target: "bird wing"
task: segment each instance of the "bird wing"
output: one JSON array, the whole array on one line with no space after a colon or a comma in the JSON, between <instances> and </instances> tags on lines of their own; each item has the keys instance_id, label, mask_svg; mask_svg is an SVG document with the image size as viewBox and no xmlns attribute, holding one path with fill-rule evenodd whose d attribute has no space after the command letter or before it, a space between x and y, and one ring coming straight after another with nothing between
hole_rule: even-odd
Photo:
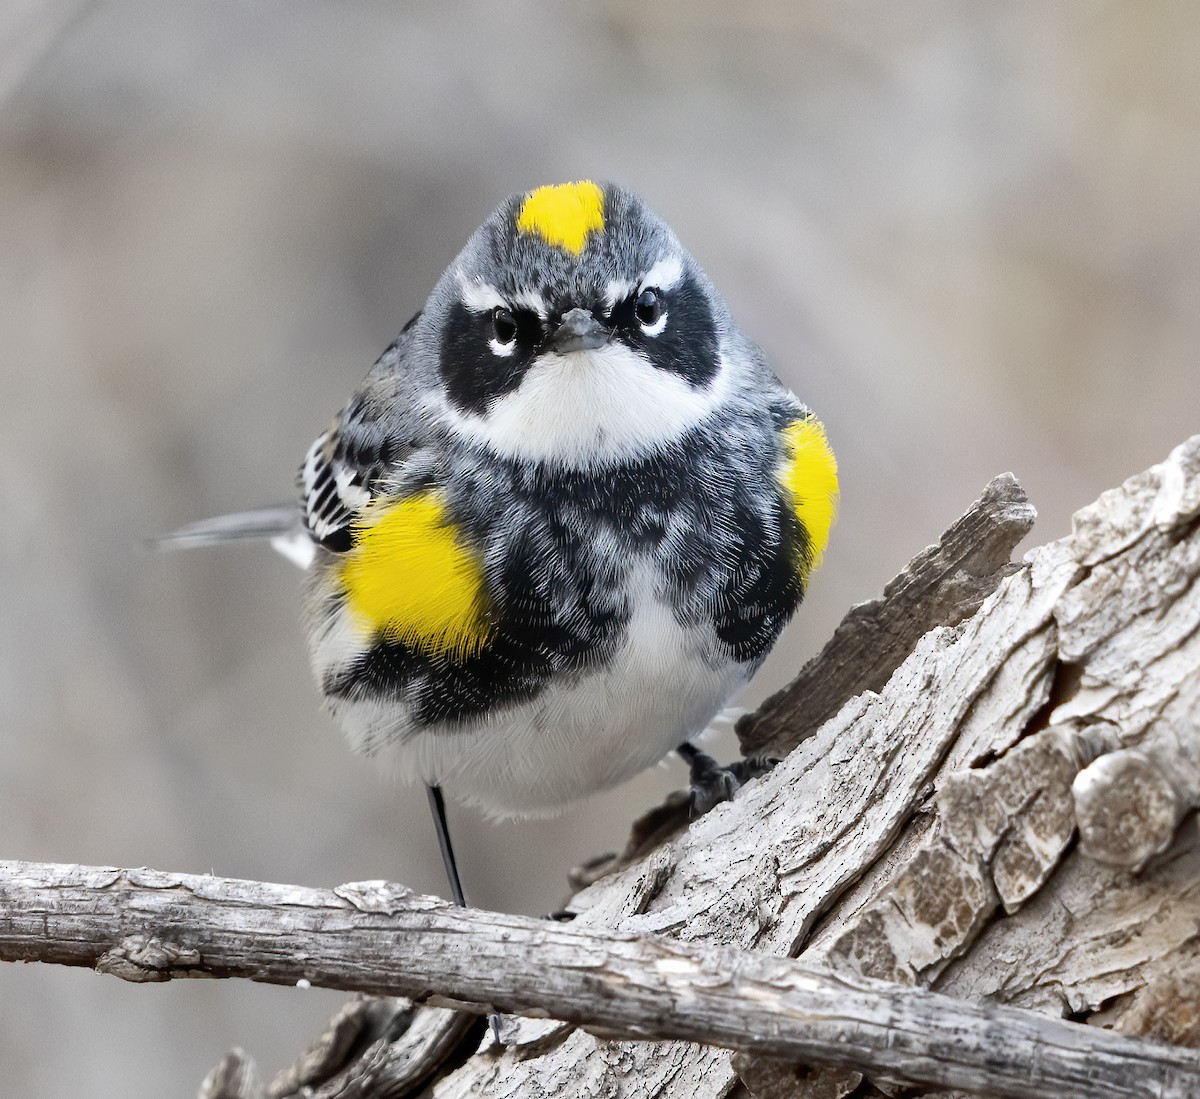
<instances>
[{"instance_id":1,"label":"bird wing","mask_svg":"<svg viewBox=\"0 0 1200 1099\"><path fill-rule=\"evenodd\" d=\"M301 513L305 529L314 542L334 553L345 553L353 547L355 519L379 496L393 493L398 473L424 445L427 431L421 400L425 371L412 353L411 332L419 314L407 324L395 342L381 355L361 387L330 427L313 442L298 473Z\"/></svg>"}]
</instances>

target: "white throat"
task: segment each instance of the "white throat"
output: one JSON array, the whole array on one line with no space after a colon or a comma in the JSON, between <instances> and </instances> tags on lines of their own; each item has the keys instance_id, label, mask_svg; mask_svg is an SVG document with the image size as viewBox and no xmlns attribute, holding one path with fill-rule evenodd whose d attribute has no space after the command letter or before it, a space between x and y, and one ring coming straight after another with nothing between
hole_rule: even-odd
<instances>
[{"instance_id":1,"label":"white throat","mask_svg":"<svg viewBox=\"0 0 1200 1099\"><path fill-rule=\"evenodd\" d=\"M549 462L575 468L614 464L675 441L723 404L729 387L729 366L724 360L708 386L697 390L676 373L654 367L647 357L615 341L599 349L541 355L529 368L517 389L494 401L483 415L469 414L447 407L448 420L458 433L506 457Z\"/></svg>"}]
</instances>

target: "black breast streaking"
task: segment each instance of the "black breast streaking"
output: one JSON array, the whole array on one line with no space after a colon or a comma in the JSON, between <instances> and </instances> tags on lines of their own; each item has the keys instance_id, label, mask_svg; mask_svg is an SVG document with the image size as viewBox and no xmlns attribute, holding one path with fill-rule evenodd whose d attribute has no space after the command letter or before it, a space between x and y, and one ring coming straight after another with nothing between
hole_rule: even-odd
<instances>
[{"instance_id":1,"label":"black breast streaking","mask_svg":"<svg viewBox=\"0 0 1200 1099\"><path fill-rule=\"evenodd\" d=\"M757 667L804 595L797 561L806 535L774 477L780 450L774 417L691 432L666 449L616 467L583 472L512 463L483 452L462 453L446 477L448 513L465 541L481 548L492 630L484 649L464 658L428 655L383 638L350 665L327 675L323 690L333 698L389 698L406 702L416 726L460 723L536 697L553 678L601 668L618 649L637 599L654 595L670 604L680 628L699 628L711 634L713 661ZM654 577L654 593L644 590L644 576Z\"/></svg>"}]
</instances>

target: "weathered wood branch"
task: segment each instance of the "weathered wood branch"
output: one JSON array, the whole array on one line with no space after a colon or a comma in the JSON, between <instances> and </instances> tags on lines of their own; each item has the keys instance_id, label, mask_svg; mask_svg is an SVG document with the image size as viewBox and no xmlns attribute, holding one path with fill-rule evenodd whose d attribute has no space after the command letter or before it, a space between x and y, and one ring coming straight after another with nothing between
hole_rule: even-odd
<instances>
[{"instance_id":1,"label":"weathered wood branch","mask_svg":"<svg viewBox=\"0 0 1200 1099\"><path fill-rule=\"evenodd\" d=\"M1133 1040L1015 1009L959 1002L938 994L861 979L840 979L788 959L728 948L686 944L663 936L614 933L452 906L387 883L353 883L331 891L200 876L26 863L0 863L0 960L84 965L133 981L236 976L271 983L310 982L315 985L388 995L406 995L438 1005L513 1012L573 1022L618 1040L682 1039L748 1050L776 1058L861 1067L886 1078L1022 1097L1035 1093L1082 1099L1102 1091L1112 1097L1186 1097L1200 1092L1200 1056L1192 1051Z\"/></svg>"}]
</instances>

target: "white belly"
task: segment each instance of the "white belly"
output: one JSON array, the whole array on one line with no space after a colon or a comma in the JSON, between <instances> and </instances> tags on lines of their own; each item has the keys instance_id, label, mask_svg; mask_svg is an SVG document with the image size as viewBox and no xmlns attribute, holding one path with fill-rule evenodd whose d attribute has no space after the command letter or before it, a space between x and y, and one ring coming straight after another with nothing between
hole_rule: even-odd
<instances>
[{"instance_id":1,"label":"white belly","mask_svg":"<svg viewBox=\"0 0 1200 1099\"><path fill-rule=\"evenodd\" d=\"M622 782L655 763L688 738L702 731L745 680L745 666L719 660L712 631L680 626L669 607L650 595L651 585L637 585L645 594L635 600L623 645L606 667L549 684L534 700L505 708L481 722L402 733L395 741L402 770L427 782L441 785L450 796L498 816L550 815L575 799ZM355 740L355 724L377 729L389 720L385 707L375 701L338 706L338 716Z\"/></svg>"}]
</instances>

